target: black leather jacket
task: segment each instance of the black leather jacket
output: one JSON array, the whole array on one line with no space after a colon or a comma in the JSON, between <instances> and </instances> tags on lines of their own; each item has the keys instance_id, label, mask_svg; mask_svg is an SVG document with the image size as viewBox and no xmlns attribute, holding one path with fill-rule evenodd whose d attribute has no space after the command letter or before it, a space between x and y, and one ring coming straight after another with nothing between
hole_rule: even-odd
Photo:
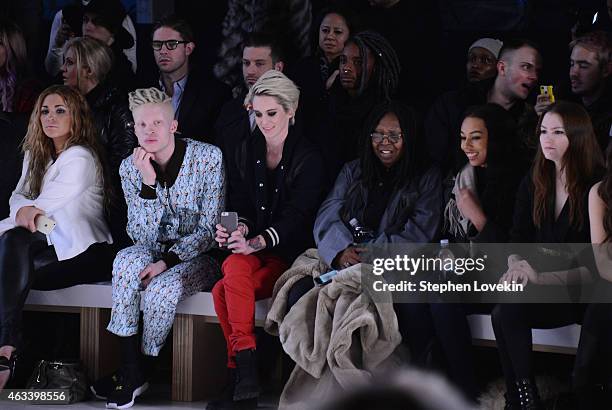
<instances>
[{"instance_id":1,"label":"black leather jacket","mask_svg":"<svg viewBox=\"0 0 612 410\"><path fill-rule=\"evenodd\" d=\"M113 192L111 199L111 205L108 211L108 219L115 247L120 249L131 244L125 229L127 222L127 208L122 192L119 168L122 160L130 156L137 144L137 139L134 132L132 113L129 108L127 95L123 92L107 83L101 83L87 94L86 98L93 113L95 127L98 133L99 139L105 150L105 160L108 174Z\"/></svg>"},{"instance_id":2,"label":"black leather jacket","mask_svg":"<svg viewBox=\"0 0 612 410\"><path fill-rule=\"evenodd\" d=\"M137 139L134 132L132 114L129 108L127 96L116 88L103 83L97 86L88 93L86 97L93 114L95 127L98 132L101 144L106 149L106 158L110 173L113 175L118 175L118 171L122 160L129 156L137 145Z\"/></svg>"}]
</instances>

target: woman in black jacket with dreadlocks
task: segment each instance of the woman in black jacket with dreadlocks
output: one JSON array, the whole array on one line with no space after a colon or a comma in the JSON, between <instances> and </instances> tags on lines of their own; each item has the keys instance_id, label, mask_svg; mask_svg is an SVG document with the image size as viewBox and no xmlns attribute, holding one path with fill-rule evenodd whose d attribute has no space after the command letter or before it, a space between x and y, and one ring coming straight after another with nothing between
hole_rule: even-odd
<instances>
[{"instance_id":1,"label":"woman in black jacket with dreadlocks","mask_svg":"<svg viewBox=\"0 0 612 410\"><path fill-rule=\"evenodd\" d=\"M366 31L355 34L347 41L339 58L339 74L330 91L329 105L321 107L324 120L319 123L320 129L310 134L321 140L315 141L322 149L332 183L339 171L345 163L358 158L358 136L363 128L365 119L377 103L391 100L399 84L400 65L397 55L387 40L378 33L371 31Z\"/></svg>"}]
</instances>

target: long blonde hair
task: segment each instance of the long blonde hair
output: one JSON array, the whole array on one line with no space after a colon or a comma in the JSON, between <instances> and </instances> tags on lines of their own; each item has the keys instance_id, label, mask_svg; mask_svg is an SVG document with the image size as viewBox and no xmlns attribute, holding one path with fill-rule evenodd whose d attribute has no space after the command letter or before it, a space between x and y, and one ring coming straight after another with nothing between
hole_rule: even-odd
<instances>
[{"instance_id":1,"label":"long blonde hair","mask_svg":"<svg viewBox=\"0 0 612 410\"><path fill-rule=\"evenodd\" d=\"M65 150L73 146L82 146L89 149L97 162L98 170L103 177L102 151L97 138L92 116L89 106L83 96L76 90L64 85L53 85L44 90L40 95L37 100L29 121L28 130L22 148L24 152L28 152L29 162L26 174L23 194L30 199L36 199L40 194L44 176L50 163L57 159L56 151L52 140L44 133L41 122L41 110L44 99L50 95L56 94L62 98L67 108L71 121L69 135L63 148Z\"/></svg>"}]
</instances>

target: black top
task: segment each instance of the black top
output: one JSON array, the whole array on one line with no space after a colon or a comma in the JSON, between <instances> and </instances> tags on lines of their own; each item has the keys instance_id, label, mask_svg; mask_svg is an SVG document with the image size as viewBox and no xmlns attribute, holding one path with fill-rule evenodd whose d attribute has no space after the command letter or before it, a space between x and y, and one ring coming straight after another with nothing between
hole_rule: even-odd
<instances>
[{"instance_id":1,"label":"black top","mask_svg":"<svg viewBox=\"0 0 612 410\"><path fill-rule=\"evenodd\" d=\"M569 199L565 203L559 216L555 219L554 212L554 196L549 197L551 212L542 222L540 227L536 227L533 219L534 187L530 172L522 181L517 193L511 235L511 242L520 243L591 243L588 209L588 196L590 187L595 181L584 191L580 205L584 211L580 227L576 220L570 226Z\"/></svg>"},{"instance_id":2,"label":"black top","mask_svg":"<svg viewBox=\"0 0 612 410\"><path fill-rule=\"evenodd\" d=\"M426 144L429 154L440 166L445 172L450 171L455 175L467 161L465 155L460 148L460 131L465 111L472 106L487 104L487 96L494 84L495 78L475 83L471 83L462 89L444 94L433 104L427 116L425 123ZM509 112L517 123L517 137L519 141L519 159L517 163L521 170L527 169L530 165L534 156L537 145L535 141L535 134L538 118L536 113L532 106L523 101L517 101L511 108Z\"/></svg>"},{"instance_id":3,"label":"black top","mask_svg":"<svg viewBox=\"0 0 612 410\"><path fill-rule=\"evenodd\" d=\"M586 109L590 116L599 145L604 153L609 146L609 143L612 138L611 136L612 124L612 86L608 83L603 95L589 106L585 106Z\"/></svg>"},{"instance_id":4,"label":"black top","mask_svg":"<svg viewBox=\"0 0 612 410\"><path fill-rule=\"evenodd\" d=\"M107 82L98 85L94 88L86 95L86 99L90 106L94 119L94 124L98 133L101 144L105 149L107 157L107 161L110 167L111 173L118 177L119 167L122 161L129 156L137 145L137 139L134 132L132 112L129 109L128 98L126 93L121 91Z\"/></svg>"},{"instance_id":5,"label":"black top","mask_svg":"<svg viewBox=\"0 0 612 410\"><path fill-rule=\"evenodd\" d=\"M386 172L383 179L376 184L372 190L370 190L367 200L366 208L364 212L364 220L365 226L373 230L377 229L389 202L390 198L395 186L395 175L397 174L395 166Z\"/></svg>"},{"instance_id":6,"label":"black top","mask_svg":"<svg viewBox=\"0 0 612 410\"><path fill-rule=\"evenodd\" d=\"M113 245L117 250L133 244L125 229L127 223L127 207L121 186L121 180L119 174L119 168L123 160L132 154L133 150L138 144L134 131L132 114L129 108L127 94L107 81L98 85L86 95L86 99L92 111L94 123L99 139L105 153L105 159L109 178L113 191L113 195L108 212L108 221L113 239Z\"/></svg>"},{"instance_id":7,"label":"black top","mask_svg":"<svg viewBox=\"0 0 612 410\"><path fill-rule=\"evenodd\" d=\"M110 46L113 56L113 63L108 81L122 91L126 93L135 89L136 87L136 75L132 70L132 66L124 52L117 42L115 42Z\"/></svg>"},{"instance_id":8,"label":"black top","mask_svg":"<svg viewBox=\"0 0 612 410\"><path fill-rule=\"evenodd\" d=\"M323 162L317 149L295 129L291 127L283 148L282 158L272 175L274 176L274 189L268 189L266 159L266 143L264 137L257 128L252 136L227 151L227 155L233 157L226 162L233 165L227 169L228 184L227 209L237 212L242 221L249 227L249 237L263 235L268 249L273 248L275 253L289 261L293 259L313 244L312 229L315 215L324 195L322 182L324 178Z\"/></svg>"}]
</instances>

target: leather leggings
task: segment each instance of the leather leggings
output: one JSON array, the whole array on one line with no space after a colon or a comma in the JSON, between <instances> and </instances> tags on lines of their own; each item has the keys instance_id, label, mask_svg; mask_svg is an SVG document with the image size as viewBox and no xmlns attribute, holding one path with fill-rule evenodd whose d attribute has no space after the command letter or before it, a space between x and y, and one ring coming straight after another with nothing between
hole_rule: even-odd
<instances>
[{"instance_id":1,"label":"leather leggings","mask_svg":"<svg viewBox=\"0 0 612 410\"><path fill-rule=\"evenodd\" d=\"M22 312L30 288L45 289L57 289L81 283L109 280L111 271L112 257L110 245L106 244L95 244L91 246L84 252L73 258L63 261L58 261L53 246L48 245L45 235L37 232L33 233L22 227L17 227L6 232L0 236L0 346L9 345L17 347L21 344L21 334Z\"/></svg>"}]
</instances>

